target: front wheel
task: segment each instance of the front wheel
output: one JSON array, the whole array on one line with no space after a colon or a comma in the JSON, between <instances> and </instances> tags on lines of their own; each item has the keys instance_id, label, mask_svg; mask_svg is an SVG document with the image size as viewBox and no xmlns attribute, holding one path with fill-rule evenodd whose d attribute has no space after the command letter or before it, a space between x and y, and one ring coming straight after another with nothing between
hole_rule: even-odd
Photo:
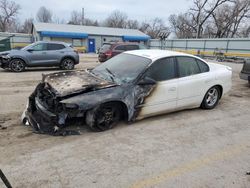
<instances>
[{"instance_id":1,"label":"front wheel","mask_svg":"<svg viewBox=\"0 0 250 188\"><path fill-rule=\"evenodd\" d=\"M217 86L213 86L215 87L210 88L207 92L202 102L201 107L204 109L212 109L218 104L220 97L221 93L219 88Z\"/></svg>"},{"instance_id":2,"label":"front wheel","mask_svg":"<svg viewBox=\"0 0 250 188\"><path fill-rule=\"evenodd\" d=\"M61 64L60 67L65 70L70 70L74 69L75 63L73 62L75 61L69 58L64 58L66 59L63 59Z\"/></svg>"},{"instance_id":3,"label":"front wheel","mask_svg":"<svg viewBox=\"0 0 250 188\"><path fill-rule=\"evenodd\" d=\"M11 59L9 66L12 71L16 72L20 72L24 71L25 67L25 64L23 60L19 59L13 59L12 61Z\"/></svg>"},{"instance_id":4,"label":"front wheel","mask_svg":"<svg viewBox=\"0 0 250 188\"><path fill-rule=\"evenodd\" d=\"M86 117L86 123L91 130L96 132L105 131L114 127L118 123L121 118L121 109L119 105L117 105L110 103L106 103L108 104L103 104L98 107L91 110L87 112Z\"/></svg>"}]
</instances>

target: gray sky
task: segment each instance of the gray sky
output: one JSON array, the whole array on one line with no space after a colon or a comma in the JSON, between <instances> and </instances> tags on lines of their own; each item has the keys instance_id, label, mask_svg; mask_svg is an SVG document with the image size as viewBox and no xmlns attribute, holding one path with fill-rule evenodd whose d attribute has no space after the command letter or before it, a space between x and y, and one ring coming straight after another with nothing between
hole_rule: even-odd
<instances>
[{"instance_id":1,"label":"gray sky","mask_svg":"<svg viewBox=\"0 0 250 188\"><path fill-rule=\"evenodd\" d=\"M41 6L45 6L53 12L53 16L58 18L67 21L69 20L71 11L74 10L81 11L81 7L85 7L85 17L87 18L101 20L105 19L112 11L117 9L123 12L126 12L130 19L136 19L139 21L149 20L155 17L159 17L165 20L168 20L169 15L175 13L179 13L187 10L190 6L192 0L128 0L68 0L13 0L21 6L20 14L19 18L22 22L26 18L32 17L36 19L36 13Z\"/></svg>"}]
</instances>

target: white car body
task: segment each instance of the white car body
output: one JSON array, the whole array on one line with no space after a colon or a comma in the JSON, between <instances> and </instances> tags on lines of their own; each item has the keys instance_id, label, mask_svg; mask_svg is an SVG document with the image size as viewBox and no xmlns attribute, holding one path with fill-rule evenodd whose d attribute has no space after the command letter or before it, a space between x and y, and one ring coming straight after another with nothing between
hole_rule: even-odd
<instances>
[{"instance_id":1,"label":"white car body","mask_svg":"<svg viewBox=\"0 0 250 188\"><path fill-rule=\"evenodd\" d=\"M195 58L200 60L205 63L209 66L209 72L206 72L189 76L158 82L156 87L153 92L153 95L148 96L143 104L140 112L137 119L143 119L143 118L160 114L187 109L195 108L200 107L203 100L208 90L214 86L218 86L222 88L222 92L221 96L227 93L231 88L232 83L231 79L232 75L232 70L230 67L214 63L209 63L198 57L188 54L170 51L156 50L139 50L137 51L124 52L126 53L149 58L154 62L162 58L171 57L182 56Z\"/></svg>"}]
</instances>

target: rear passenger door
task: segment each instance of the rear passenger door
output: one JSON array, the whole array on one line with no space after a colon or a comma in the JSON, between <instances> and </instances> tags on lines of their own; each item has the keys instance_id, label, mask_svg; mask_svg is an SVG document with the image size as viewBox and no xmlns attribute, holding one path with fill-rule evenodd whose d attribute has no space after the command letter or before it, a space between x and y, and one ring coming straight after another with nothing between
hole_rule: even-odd
<instances>
[{"instance_id":1,"label":"rear passenger door","mask_svg":"<svg viewBox=\"0 0 250 188\"><path fill-rule=\"evenodd\" d=\"M48 55L50 65L59 65L62 58L63 57L67 55L66 53L67 53L65 49L67 48L62 44L50 43L48 43L47 46L47 57Z\"/></svg>"},{"instance_id":2,"label":"rear passenger door","mask_svg":"<svg viewBox=\"0 0 250 188\"><path fill-rule=\"evenodd\" d=\"M176 108L177 103L178 81L176 70L176 67L175 58L169 57L171 58L165 58L158 60L152 64L145 74L145 77L149 77L157 82L156 86L152 92L145 100L141 110L140 116L142 116L138 118L143 118L148 116L169 112L174 111Z\"/></svg>"},{"instance_id":3,"label":"rear passenger door","mask_svg":"<svg viewBox=\"0 0 250 188\"><path fill-rule=\"evenodd\" d=\"M176 58L177 60L179 79L178 80L178 94L177 109L182 109L190 107L190 108L199 106L201 103L206 92L208 88L207 87L209 80L209 67L203 62L197 59L192 57L181 56Z\"/></svg>"}]
</instances>

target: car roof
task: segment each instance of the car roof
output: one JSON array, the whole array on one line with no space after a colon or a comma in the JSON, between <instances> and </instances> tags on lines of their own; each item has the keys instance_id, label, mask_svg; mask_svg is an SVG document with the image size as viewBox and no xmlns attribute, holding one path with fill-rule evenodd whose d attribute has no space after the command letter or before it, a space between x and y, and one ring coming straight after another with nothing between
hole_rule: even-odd
<instances>
[{"instance_id":1,"label":"car roof","mask_svg":"<svg viewBox=\"0 0 250 188\"><path fill-rule=\"evenodd\" d=\"M201 59L197 57L189 54L173 51L167 50L158 50L150 49L147 49L143 50L136 50L123 52L127 54L135 55L151 59L152 61L155 60L166 57L177 56L187 56L194 57L199 59Z\"/></svg>"}]
</instances>

